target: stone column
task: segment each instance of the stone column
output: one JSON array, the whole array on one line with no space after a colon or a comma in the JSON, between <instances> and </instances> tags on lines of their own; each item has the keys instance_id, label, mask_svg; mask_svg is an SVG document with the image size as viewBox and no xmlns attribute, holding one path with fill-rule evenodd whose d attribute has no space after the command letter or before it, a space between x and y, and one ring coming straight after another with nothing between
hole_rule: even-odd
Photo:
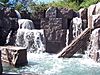
<instances>
[{"instance_id":1,"label":"stone column","mask_svg":"<svg viewBox=\"0 0 100 75\"><path fill-rule=\"evenodd\" d=\"M45 30L44 31L46 39L46 52L53 53L57 53L61 50L66 46L66 37L67 29L63 29L62 26L63 28L62 18L44 18L42 19L41 20L41 28Z\"/></svg>"}]
</instances>

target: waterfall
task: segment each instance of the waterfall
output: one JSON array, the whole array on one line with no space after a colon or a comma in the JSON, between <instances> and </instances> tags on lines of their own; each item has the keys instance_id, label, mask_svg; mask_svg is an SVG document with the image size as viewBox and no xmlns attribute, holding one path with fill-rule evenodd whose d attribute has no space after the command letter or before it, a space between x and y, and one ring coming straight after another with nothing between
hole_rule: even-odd
<instances>
[{"instance_id":1,"label":"waterfall","mask_svg":"<svg viewBox=\"0 0 100 75\"><path fill-rule=\"evenodd\" d=\"M31 30L27 29L18 29L16 39L16 46L19 46L27 48L28 52L35 52L33 51L38 52L44 52L45 50L45 43L44 30L43 29L39 30L35 29Z\"/></svg>"},{"instance_id":2,"label":"waterfall","mask_svg":"<svg viewBox=\"0 0 100 75\"><path fill-rule=\"evenodd\" d=\"M76 17L72 19L74 20L72 20L73 22L73 26L72 24L73 30L73 37L74 39L78 37L78 36L82 31L82 22L81 18Z\"/></svg>"}]
</instances>

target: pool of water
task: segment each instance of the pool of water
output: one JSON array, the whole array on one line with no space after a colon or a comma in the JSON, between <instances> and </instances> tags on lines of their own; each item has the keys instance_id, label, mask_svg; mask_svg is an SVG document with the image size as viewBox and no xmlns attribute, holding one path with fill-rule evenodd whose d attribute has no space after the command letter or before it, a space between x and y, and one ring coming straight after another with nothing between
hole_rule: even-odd
<instances>
[{"instance_id":1,"label":"pool of water","mask_svg":"<svg viewBox=\"0 0 100 75\"><path fill-rule=\"evenodd\" d=\"M72 58L57 58L56 55L52 55L45 53L36 54L32 53L28 53L27 58L28 56L28 65L23 67L17 68L12 67L7 65L3 65L3 69L5 73L12 73L10 72L17 73L24 73L22 72L26 73L24 72L28 73L26 72L30 73L33 73L41 75L100 75L100 63L97 63L92 60L88 58L83 55L78 55Z\"/></svg>"}]
</instances>

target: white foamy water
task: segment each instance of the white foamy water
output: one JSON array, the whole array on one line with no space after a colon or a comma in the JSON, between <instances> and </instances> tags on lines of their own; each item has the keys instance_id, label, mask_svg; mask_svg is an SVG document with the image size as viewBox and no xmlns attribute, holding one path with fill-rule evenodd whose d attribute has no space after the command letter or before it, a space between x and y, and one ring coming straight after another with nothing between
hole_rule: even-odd
<instances>
[{"instance_id":1,"label":"white foamy water","mask_svg":"<svg viewBox=\"0 0 100 75\"><path fill-rule=\"evenodd\" d=\"M73 37L74 39L78 37L79 33L80 35L82 31L82 22L81 18L76 17L72 19L74 20L72 20L73 22L73 26L72 24L73 28Z\"/></svg>"},{"instance_id":2,"label":"white foamy water","mask_svg":"<svg viewBox=\"0 0 100 75\"><path fill-rule=\"evenodd\" d=\"M28 29L18 29L17 33L16 42L16 46L26 47L24 48L26 48L28 52L34 52L34 51L39 53L40 52L46 51L45 50L45 43L44 30L43 29L39 30L35 29L30 30Z\"/></svg>"},{"instance_id":3,"label":"white foamy water","mask_svg":"<svg viewBox=\"0 0 100 75\"><path fill-rule=\"evenodd\" d=\"M99 71L100 67L100 63L97 63L95 62L91 59L83 57L85 56L83 55L82 54L82 58L79 58L77 54L77 58L66 58L62 59L64 58L60 58L54 57L57 55L51 55L47 53L42 53L38 54L32 53L28 53L27 58L28 56L28 65L20 68L12 68L11 65L8 69L8 66L5 66L4 68L4 72L12 72L19 73L26 72L33 73L41 75L99 75L100 73L100 69Z\"/></svg>"}]
</instances>

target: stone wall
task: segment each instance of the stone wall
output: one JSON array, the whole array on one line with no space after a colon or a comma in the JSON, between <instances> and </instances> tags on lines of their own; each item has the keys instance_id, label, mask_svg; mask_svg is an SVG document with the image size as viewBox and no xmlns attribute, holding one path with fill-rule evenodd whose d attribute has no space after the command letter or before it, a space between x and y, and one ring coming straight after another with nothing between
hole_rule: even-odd
<instances>
[{"instance_id":1,"label":"stone wall","mask_svg":"<svg viewBox=\"0 0 100 75\"><path fill-rule=\"evenodd\" d=\"M67 29L70 29L70 23L72 19L75 15L75 12L73 10L64 8L59 8L51 7L47 9L46 14L46 18L42 18L41 20L41 24L40 25L41 29L44 29L44 31L46 39L46 51L50 53L57 53L63 49L66 45L66 41Z\"/></svg>"},{"instance_id":2,"label":"stone wall","mask_svg":"<svg viewBox=\"0 0 100 75\"><path fill-rule=\"evenodd\" d=\"M63 26L62 22L62 18L43 18L41 21L41 28L44 29L44 33L46 38L46 51L50 53L56 53L60 51L61 49L65 47L66 39L66 33L67 29L63 29L62 26Z\"/></svg>"},{"instance_id":3,"label":"stone wall","mask_svg":"<svg viewBox=\"0 0 100 75\"><path fill-rule=\"evenodd\" d=\"M87 14L88 12L88 27L92 29L91 33L89 46L88 49L89 49L88 52L88 56L94 60L94 61L99 62L100 62L100 6L99 8L100 4L100 1L99 3L89 6L88 10Z\"/></svg>"},{"instance_id":4,"label":"stone wall","mask_svg":"<svg viewBox=\"0 0 100 75\"><path fill-rule=\"evenodd\" d=\"M1 55L1 49L0 52L0 75L2 75L3 68L2 67Z\"/></svg>"},{"instance_id":5,"label":"stone wall","mask_svg":"<svg viewBox=\"0 0 100 75\"><path fill-rule=\"evenodd\" d=\"M88 14L87 13L88 9L87 8L83 8L79 10L79 16L82 20L82 28L83 30L87 28L88 26Z\"/></svg>"},{"instance_id":6,"label":"stone wall","mask_svg":"<svg viewBox=\"0 0 100 75\"><path fill-rule=\"evenodd\" d=\"M41 20L41 24L40 28L44 29L45 31L46 42L46 46L47 52L50 52L52 53L59 52L65 45L66 47L65 43L67 38L67 44L68 46L73 40L73 31L72 33L73 27L73 22L71 22L74 17L78 17L82 19L82 30L85 30L88 26L88 28L95 29L100 28L100 9L99 5L100 7L100 1L99 3L92 5L87 9L85 8L80 9L79 12L79 17L77 13L70 9L63 8L59 8L51 7L46 11L46 18L42 18ZM96 60L97 61L100 51L96 50L98 51L91 51L90 55L92 55L93 52L94 55L90 57L94 57ZM86 46L83 48L86 49L87 45L86 43ZM86 41L84 40L84 42L88 42ZM67 34L67 37L66 36ZM99 44L99 41L98 42Z\"/></svg>"}]
</instances>

